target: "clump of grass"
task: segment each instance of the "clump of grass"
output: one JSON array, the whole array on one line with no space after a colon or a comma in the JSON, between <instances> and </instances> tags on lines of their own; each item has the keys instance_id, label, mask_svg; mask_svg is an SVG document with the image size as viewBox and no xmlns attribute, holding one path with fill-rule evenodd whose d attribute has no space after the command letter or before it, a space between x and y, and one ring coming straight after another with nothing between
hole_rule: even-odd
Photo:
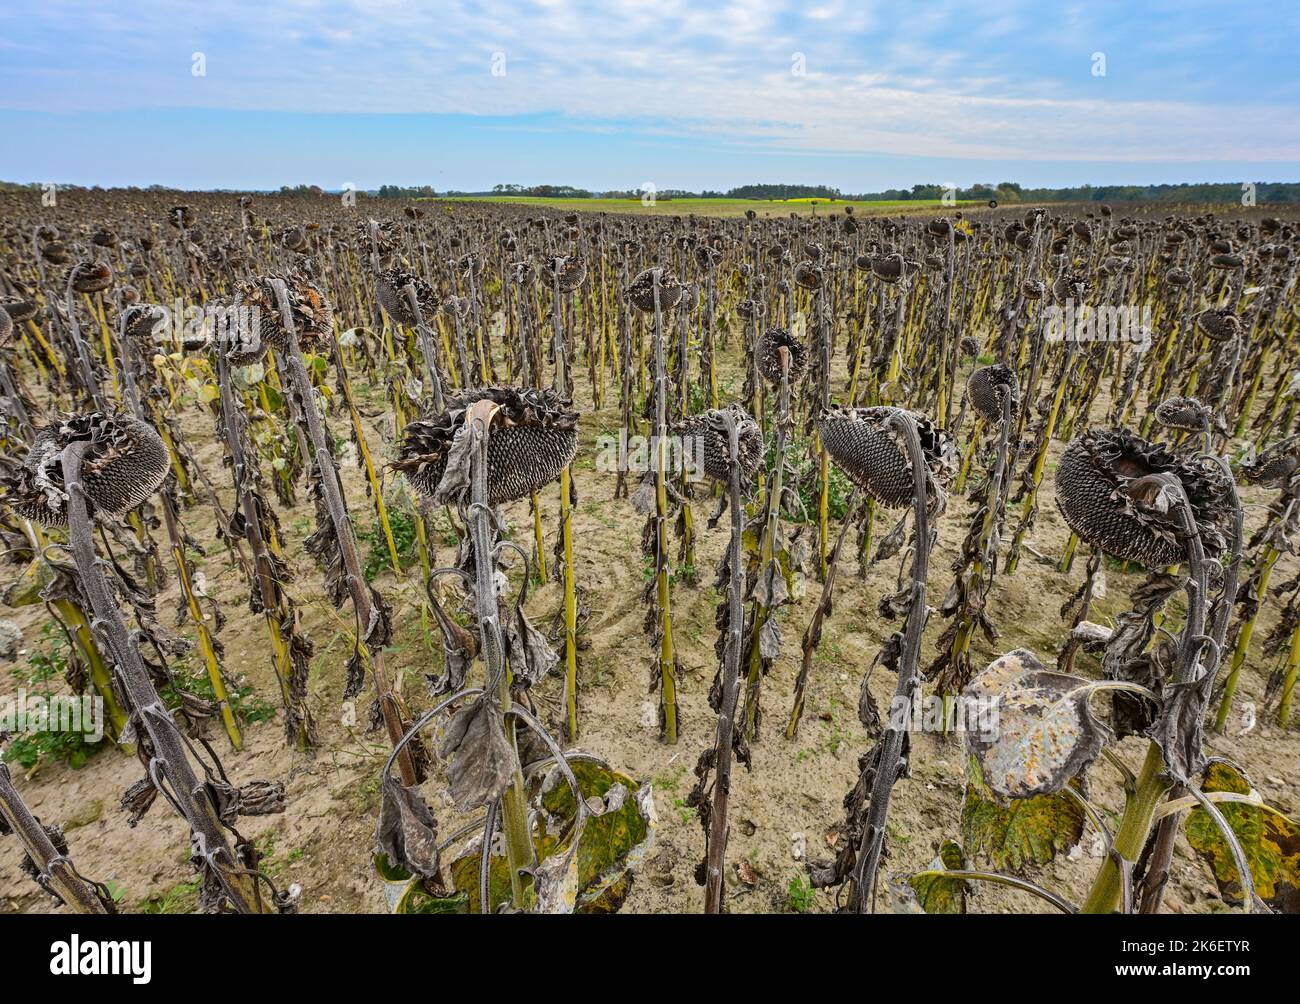
<instances>
[{"instance_id":1,"label":"clump of grass","mask_svg":"<svg viewBox=\"0 0 1300 1004\"><path fill-rule=\"evenodd\" d=\"M801 875L797 875L791 879L787 889L786 904L787 909L791 912L803 914L809 912L816 902L816 892L807 879Z\"/></svg>"},{"instance_id":2,"label":"clump of grass","mask_svg":"<svg viewBox=\"0 0 1300 1004\"><path fill-rule=\"evenodd\" d=\"M18 764L28 771L50 762L62 762L77 770L103 748L103 739L92 743L82 731L44 729L18 734L12 739L3 755L4 761ZM14 668L12 672L22 687L30 691L29 696L41 696L47 701L54 696L52 682L63 680L68 670L68 647L66 637L55 623L45 623L41 629L41 648L30 655L26 664Z\"/></svg>"},{"instance_id":3,"label":"clump of grass","mask_svg":"<svg viewBox=\"0 0 1300 1004\"><path fill-rule=\"evenodd\" d=\"M404 571L418 562L416 514L404 509L394 508L388 510L389 524L397 550L400 568ZM377 517L368 528L357 528L358 538L366 544L367 550L363 565L363 574L367 583L371 583L386 569L391 568L390 556L383 526Z\"/></svg>"}]
</instances>

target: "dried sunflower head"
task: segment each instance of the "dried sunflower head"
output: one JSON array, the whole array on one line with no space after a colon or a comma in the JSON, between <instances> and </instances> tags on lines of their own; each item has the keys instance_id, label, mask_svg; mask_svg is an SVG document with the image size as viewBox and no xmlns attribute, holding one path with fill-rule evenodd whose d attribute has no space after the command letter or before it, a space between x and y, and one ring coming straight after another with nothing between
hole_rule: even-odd
<instances>
[{"instance_id":1,"label":"dried sunflower head","mask_svg":"<svg viewBox=\"0 0 1300 1004\"><path fill-rule=\"evenodd\" d=\"M137 507L159 489L168 474L170 458L166 447L158 433L148 424L126 414L105 415L97 412L69 418L38 432L25 459L9 478L5 502L19 515L47 527L67 526L67 500L62 465L63 450L72 442L85 441L90 443L82 464L82 480L90 510L118 518Z\"/></svg>"},{"instance_id":2,"label":"dried sunflower head","mask_svg":"<svg viewBox=\"0 0 1300 1004\"><path fill-rule=\"evenodd\" d=\"M796 265L793 273L796 284L806 289L813 290L819 289L824 285L825 279L824 271L821 265L814 260L803 260ZM810 249L816 245L808 245Z\"/></svg>"},{"instance_id":3,"label":"dried sunflower head","mask_svg":"<svg viewBox=\"0 0 1300 1004\"><path fill-rule=\"evenodd\" d=\"M1154 419L1165 427L1189 432L1202 432L1211 428L1213 421L1210 412L1196 397L1175 396L1160 402L1153 411Z\"/></svg>"},{"instance_id":4,"label":"dried sunflower head","mask_svg":"<svg viewBox=\"0 0 1300 1004\"><path fill-rule=\"evenodd\" d=\"M870 267L873 274L881 280L892 284L900 281L908 271L902 253L897 253L875 256L870 259Z\"/></svg>"},{"instance_id":5,"label":"dried sunflower head","mask_svg":"<svg viewBox=\"0 0 1300 1004\"><path fill-rule=\"evenodd\" d=\"M551 277L561 293L572 293L579 289L587 279L587 267L585 262L582 258L574 256L567 257L556 257L551 260Z\"/></svg>"},{"instance_id":6,"label":"dried sunflower head","mask_svg":"<svg viewBox=\"0 0 1300 1004\"><path fill-rule=\"evenodd\" d=\"M1053 283L1052 288L1053 298L1060 304L1064 304L1068 300L1072 300L1076 304L1081 304L1086 301L1090 285L1089 281L1086 275L1080 272L1063 271Z\"/></svg>"},{"instance_id":7,"label":"dried sunflower head","mask_svg":"<svg viewBox=\"0 0 1300 1004\"><path fill-rule=\"evenodd\" d=\"M470 452L465 441L467 413L475 403L487 400L498 407L492 416L488 449L488 502L495 505L520 498L556 479L576 454L578 414L553 390L488 387L450 397L446 411L409 423L403 431L399 458L392 467L404 473L417 492L441 502L468 500Z\"/></svg>"},{"instance_id":8,"label":"dried sunflower head","mask_svg":"<svg viewBox=\"0 0 1300 1004\"><path fill-rule=\"evenodd\" d=\"M914 479L904 436L891 419L897 409L889 407L854 408L836 407L822 411L816 420L821 440L831 458L851 480L879 503L894 508L910 505L914 495ZM955 445L948 435L927 418L917 413L910 413L917 426L923 454L933 482L927 482L932 492L935 484L942 489L949 485L955 472L957 458Z\"/></svg>"},{"instance_id":9,"label":"dried sunflower head","mask_svg":"<svg viewBox=\"0 0 1300 1004\"><path fill-rule=\"evenodd\" d=\"M308 251L310 246L309 239L306 229L302 225L286 228L280 235L280 243L288 250L301 253Z\"/></svg>"},{"instance_id":10,"label":"dried sunflower head","mask_svg":"<svg viewBox=\"0 0 1300 1004\"><path fill-rule=\"evenodd\" d=\"M655 301L654 292L656 273L658 277L658 302L660 311L673 308L682 299L684 287L673 274L660 267L646 269L637 274L627 289L627 297L637 309L649 313L655 311Z\"/></svg>"},{"instance_id":11,"label":"dried sunflower head","mask_svg":"<svg viewBox=\"0 0 1300 1004\"><path fill-rule=\"evenodd\" d=\"M694 250L694 256L699 267L705 271L711 271L721 262L722 254L719 250L707 244L700 244Z\"/></svg>"},{"instance_id":12,"label":"dried sunflower head","mask_svg":"<svg viewBox=\"0 0 1300 1004\"><path fill-rule=\"evenodd\" d=\"M968 378L967 387L968 397L976 411L986 422L995 427L1001 426L1003 419L1003 401L1009 397L1011 403L1010 418L1013 423L1017 420L1020 404L1020 391L1015 372L1004 362L975 369Z\"/></svg>"},{"instance_id":13,"label":"dried sunflower head","mask_svg":"<svg viewBox=\"0 0 1300 1004\"><path fill-rule=\"evenodd\" d=\"M416 325L417 319L407 299L406 290L407 285L414 285L417 301L422 315L427 318L432 317L438 306L438 298L432 286L424 279L401 269L393 268L378 275L375 280L376 297L385 313L398 325L410 328Z\"/></svg>"},{"instance_id":14,"label":"dried sunflower head","mask_svg":"<svg viewBox=\"0 0 1300 1004\"><path fill-rule=\"evenodd\" d=\"M1241 466L1241 473L1245 480L1252 484L1265 487L1285 487L1300 469L1300 436L1292 436L1271 446Z\"/></svg>"},{"instance_id":15,"label":"dried sunflower head","mask_svg":"<svg viewBox=\"0 0 1300 1004\"><path fill-rule=\"evenodd\" d=\"M1162 445L1152 443L1127 430L1091 430L1073 440L1063 454L1055 476L1056 503L1067 523L1081 539L1117 557L1155 567L1177 564L1186 559L1186 545L1179 535L1180 518L1172 493L1148 489L1174 480L1190 501L1207 555L1216 556L1225 548L1231 484L1219 468L1182 457Z\"/></svg>"},{"instance_id":16,"label":"dried sunflower head","mask_svg":"<svg viewBox=\"0 0 1300 1004\"><path fill-rule=\"evenodd\" d=\"M471 303L468 297L452 295L444 299L440 305L441 309L446 316L454 318L467 316L471 307Z\"/></svg>"},{"instance_id":17,"label":"dried sunflower head","mask_svg":"<svg viewBox=\"0 0 1300 1004\"><path fill-rule=\"evenodd\" d=\"M134 303L123 311L121 320L125 334L132 339L146 340L152 343L156 341L156 333L169 317L166 310L158 305L139 303Z\"/></svg>"},{"instance_id":18,"label":"dried sunflower head","mask_svg":"<svg viewBox=\"0 0 1300 1004\"><path fill-rule=\"evenodd\" d=\"M473 278L480 276L483 270L483 260L481 256L474 252L468 252L459 259L458 268L461 273ZM585 278L585 264L583 270Z\"/></svg>"},{"instance_id":19,"label":"dried sunflower head","mask_svg":"<svg viewBox=\"0 0 1300 1004\"><path fill-rule=\"evenodd\" d=\"M738 457L741 485L747 485L752 481L763 459L764 441L761 429L751 416L742 407L733 404L724 409L713 409L690 417L676 424L672 430L673 435L680 436L686 456L702 457L704 474L711 479L725 483L730 480L730 445L724 414L729 414L736 425L738 437Z\"/></svg>"},{"instance_id":20,"label":"dried sunflower head","mask_svg":"<svg viewBox=\"0 0 1300 1004\"><path fill-rule=\"evenodd\" d=\"M65 245L59 241L52 241L42 245L40 249L41 256L51 264L59 265L66 264L71 257Z\"/></svg>"},{"instance_id":21,"label":"dried sunflower head","mask_svg":"<svg viewBox=\"0 0 1300 1004\"><path fill-rule=\"evenodd\" d=\"M35 318L39 308L35 300L20 296L11 296L0 298L0 309L4 310L16 325Z\"/></svg>"},{"instance_id":22,"label":"dried sunflower head","mask_svg":"<svg viewBox=\"0 0 1300 1004\"><path fill-rule=\"evenodd\" d=\"M232 367L249 366L262 360L268 347L262 338L262 327L259 316L227 307L215 313L216 321L212 341Z\"/></svg>"},{"instance_id":23,"label":"dried sunflower head","mask_svg":"<svg viewBox=\"0 0 1300 1004\"><path fill-rule=\"evenodd\" d=\"M1241 322L1237 315L1227 308L1209 308L1198 314L1196 320L1197 327L1205 334L1213 340L1223 342L1229 341L1241 331Z\"/></svg>"},{"instance_id":24,"label":"dried sunflower head","mask_svg":"<svg viewBox=\"0 0 1300 1004\"><path fill-rule=\"evenodd\" d=\"M774 385L779 386L782 378L780 351L784 349L789 355L788 378L790 385L797 383L803 376L807 368L808 352L806 345L784 328L771 328L764 333L757 344L757 357L759 372Z\"/></svg>"},{"instance_id":25,"label":"dried sunflower head","mask_svg":"<svg viewBox=\"0 0 1300 1004\"><path fill-rule=\"evenodd\" d=\"M89 261L83 261L74 266L69 273L69 283L73 291L84 294L91 294L103 291L111 285L113 274L111 268L103 262Z\"/></svg>"},{"instance_id":26,"label":"dried sunflower head","mask_svg":"<svg viewBox=\"0 0 1300 1004\"><path fill-rule=\"evenodd\" d=\"M261 343L283 351L288 350L288 333L283 321L272 281L278 278L285 282L294 328L299 344L302 348L310 348L321 342L328 334L331 321L330 307L322 291L309 281L294 275L282 276L270 275L237 284L234 306L237 313L244 308L256 311L256 321L253 325L257 330Z\"/></svg>"}]
</instances>

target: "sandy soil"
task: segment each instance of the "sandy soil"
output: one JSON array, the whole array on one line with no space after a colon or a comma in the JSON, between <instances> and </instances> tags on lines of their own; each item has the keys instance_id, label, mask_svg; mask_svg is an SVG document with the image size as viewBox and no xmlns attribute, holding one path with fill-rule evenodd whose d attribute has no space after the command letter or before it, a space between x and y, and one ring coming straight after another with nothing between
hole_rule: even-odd
<instances>
[{"instance_id":1,"label":"sandy soil","mask_svg":"<svg viewBox=\"0 0 1300 1004\"><path fill-rule=\"evenodd\" d=\"M577 578L588 614L580 642L581 745L653 785L659 832L624 909L645 912L698 912L703 898L691 875L704 847L699 823L684 805L700 750L712 742L714 720L706 696L714 671L714 595L707 570L700 585L677 584L673 596L677 641L685 671L679 687L684 736L675 747L659 743L655 729L643 725L649 666L648 643L641 631L643 570L636 544L642 520L626 501L613 501L614 476L594 469L594 439L617 430L617 410L584 413L574 520ZM855 712L860 679L892 627L875 610L898 570L892 561L859 578L854 557L846 554L832 615L814 666L803 723L795 742L783 737L802 633L816 601L817 583L780 615L787 644L764 686L765 727L753 750L753 771L736 776L728 873L731 911L789 911L791 881L804 874L801 856L830 856L842 821L841 800L856 778L858 757L869 745ZM280 816L244 819L239 827L267 852L267 869L278 882L301 884L303 911L382 911L382 889L370 866L384 738L343 727L341 700L346 626L320 597L319 575L300 549L311 514L302 506L281 516L300 575L293 589L317 645L310 690L322 744L313 759L286 748L278 719L247 727L245 751L235 754L218 731L212 736L235 783L263 777L287 782L289 810ZM133 830L118 806L119 794L142 773L137 761L108 749L77 770L54 762L16 780L23 794L43 821L63 823L79 870L121 888L123 908L188 911L194 903L183 823L161 803ZM1031 547L1049 560L1027 553L1015 577L998 577L990 608L1002 631L998 652L1028 646L1050 663L1067 633L1058 609L1084 577L1082 556L1068 575L1054 569L1068 534L1053 504L1050 465ZM890 820L886 872L924 868L944 838L959 837L964 758L958 741L931 734L915 735L912 774L896 786ZM247 612L245 585L214 542L210 512L196 508L187 515L193 533L213 546L200 568L230 618L222 633L228 674L249 679L262 699L277 700L261 619ZM1263 713L1249 734L1210 738L1210 748L1243 761L1264 797L1290 814L1300 811L1300 742ZM426 701L422 675L440 669L440 647L421 633L418 570L402 581L387 572L376 583L395 607L397 633L389 664L405 671L406 691L417 708ZM1223 910L1207 868L1180 842L1167 906L1178 911ZM19 872L18 841L0 839L0 912L47 911L58 908ZM930 603L937 603L951 579L950 563L967 525L968 501L952 498L931 568ZM1099 863L1085 846L1045 868L1039 880L1071 897L1080 897ZM192 406L184 422L208 474L220 485L227 481L206 415ZM1040 902L1020 893L985 886L970 902L974 912L1039 910ZM1096 602L1091 620L1103 622L1126 607L1126 592L1141 576L1108 569L1108 596ZM726 530L704 530L710 499L696 502L701 570L711 569L725 546ZM1123 803L1114 770L1098 765L1091 770L1091 797L1113 812ZM558 584L533 591L528 607L535 624L547 625L562 603ZM1256 641L1237 702L1260 702L1265 671ZM363 524L373 519L358 470L348 466L345 476L353 512ZM369 422L370 441L387 460L394 454L391 418L378 413ZM23 625L29 652L45 613L31 607L2 613ZM525 503L506 510L515 537L530 550L531 524ZM558 488L551 487L543 500L549 550L558 529ZM874 696L886 708L895 680L882 669L871 679ZM541 690L544 710L558 710L563 681L552 677ZM436 771L424 788L432 805L446 805L442 774ZM1130 738L1118 750L1132 766L1141 760L1142 742ZM923 654L927 662L943 622L932 617ZM809 910L833 910L833 897L818 892ZM15 678L0 668L0 694L17 689ZM579 374L579 407L589 407L584 369ZM980 638L975 647L984 661L996 654ZM1288 557L1274 579L1295 573ZM339 434L346 430L345 415L330 419ZM1092 673L1096 660L1084 656L1079 668ZM176 608L170 591L159 609ZM876 534L889 529L880 515Z\"/></svg>"}]
</instances>

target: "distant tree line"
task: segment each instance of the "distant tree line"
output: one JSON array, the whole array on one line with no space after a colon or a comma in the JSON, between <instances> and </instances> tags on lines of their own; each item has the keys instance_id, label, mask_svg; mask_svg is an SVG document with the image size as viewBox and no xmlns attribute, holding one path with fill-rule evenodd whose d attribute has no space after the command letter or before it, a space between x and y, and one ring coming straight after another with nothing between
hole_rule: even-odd
<instances>
[{"instance_id":1,"label":"distant tree line","mask_svg":"<svg viewBox=\"0 0 1300 1004\"><path fill-rule=\"evenodd\" d=\"M998 184L981 183L956 188L952 195L959 200L996 201L1000 203L1033 202L1135 202L1221 204L1238 202L1244 192L1241 183L1194 183L1147 185L1078 186L1058 188L1027 188L1016 182L1003 182ZM697 192L678 189L659 189L655 194L660 201L678 198L727 198L757 200L775 200L819 198L829 201L934 201L943 198L949 189L940 184L917 184L908 189L897 189L851 194L832 186L789 184L748 184L724 191L706 190ZM495 185L490 193L447 193L515 195L555 198L636 198L642 195L641 189L596 192L560 185L525 186L512 184ZM1255 200L1259 203L1300 203L1300 183L1258 182L1255 186Z\"/></svg>"},{"instance_id":2,"label":"distant tree line","mask_svg":"<svg viewBox=\"0 0 1300 1004\"><path fill-rule=\"evenodd\" d=\"M390 199L400 199L429 198L434 197L436 193L432 186L425 185L421 186L407 186L383 185L373 193L379 198Z\"/></svg>"},{"instance_id":3,"label":"distant tree line","mask_svg":"<svg viewBox=\"0 0 1300 1004\"><path fill-rule=\"evenodd\" d=\"M1012 181L995 184L975 184L952 192L956 199L1005 203L1030 202L1066 202L1226 204L1239 203L1243 194L1242 183L1195 183L1144 185L1079 186L1059 188L1026 188ZM753 200L822 199L829 201L937 201L948 192L941 184L917 184L908 189L890 189L849 195L832 186L787 184L750 184L724 191L708 190L659 189L654 192L656 200L668 201L677 198L728 198ZM445 191L444 196L514 195L558 199L626 199L643 197L642 189L615 190L595 192L566 185L538 185L498 184L489 191ZM1255 182L1254 199L1259 204L1300 203L1300 182ZM440 194L430 185L409 186L384 185L365 194L384 199L432 198ZM276 195L318 197L328 193L317 185L281 186ZM0 192L41 188L37 183L17 183L0 180ZM123 191L183 191L170 186L152 185L146 187L128 186ZM100 186L58 185L59 191L102 191Z\"/></svg>"},{"instance_id":4,"label":"distant tree line","mask_svg":"<svg viewBox=\"0 0 1300 1004\"><path fill-rule=\"evenodd\" d=\"M1046 201L1209 203L1221 204L1239 202L1243 194L1243 185L1239 183L1197 183L1185 184L1098 186L1083 186L1061 189L1024 189L1021 196L1023 200ZM1255 200L1259 203L1300 203L1300 183L1275 183L1259 182L1255 184Z\"/></svg>"},{"instance_id":5,"label":"distant tree line","mask_svg":"<svg viewBox=\"0 0 1300 1004\"><path fill-rule=\"evenodd\" d=\"M752 184L731 189L725 193L725 197L730 198L769 200L800 198L816 198L837 199L845 198L837 188L821 185L767 184Z\"/></svg>"}]
</instances>

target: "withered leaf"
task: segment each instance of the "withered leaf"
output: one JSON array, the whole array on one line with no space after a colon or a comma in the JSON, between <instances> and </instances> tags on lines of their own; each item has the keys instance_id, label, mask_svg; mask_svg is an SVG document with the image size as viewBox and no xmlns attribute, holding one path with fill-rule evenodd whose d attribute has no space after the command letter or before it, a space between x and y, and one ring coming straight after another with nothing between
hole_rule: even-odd
<instances>
[{"instance_id":1,"label":"withered leaf","mask_svg":"<svg viewBox=\"0 0 1300 1004\"><path fill-rule=\"evenodd\" d=\"M468 811L498 798L508 786L514 767L514 756L504 731L499 710L494 700L485 693L457 712L449 720L440 753L451 761L447 770L452 797L461 811Z\"/></svg>"},{"instance_id":2,"label":"withered leaf","mask_svg":"<svg viewBox=\"0 0 1300 1004\"><path fill-rule=\"evenodd\" d=\"M406 787L390 774L384 781L381 806L376 835L377 851L387 856L388 861L412 873L431 878L437 876L439 870L438 827L437 820L420 795L417 787Z\"/></svg>"},{"instance_id":3,"label":"withered leaf","mask_svg":"<svg viewBox=\"0 0 1300 1004\"><path fill-rule=\"evenodd\" d=\"M1001 795L1018 798L1059 791L1101 752L1103 729L1088 709L1089 680L1046 670L1033 653L1023 649L1002 655L968 685L961 696L973 713L996 712L996 727L966 733L967 748L981 764L990 789Z\"/></svg>"}]
</instances>

